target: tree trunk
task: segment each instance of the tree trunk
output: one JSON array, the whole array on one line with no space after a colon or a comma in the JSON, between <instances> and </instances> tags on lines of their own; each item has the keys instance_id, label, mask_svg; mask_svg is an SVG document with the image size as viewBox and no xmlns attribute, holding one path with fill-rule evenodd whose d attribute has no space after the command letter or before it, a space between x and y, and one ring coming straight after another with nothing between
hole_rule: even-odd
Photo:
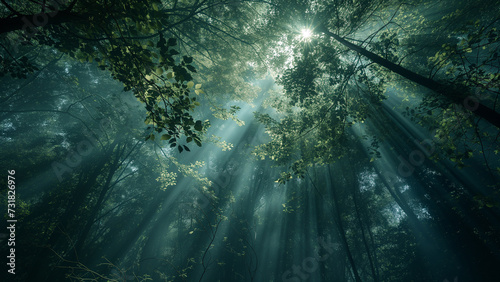
<instances>
[{"instance_id":1,"label":"tree trunk","mask_svg":"<svg viewBox=\"0 0 500 282\"><path fill-rule=\"evenodd\" d=\"M373 280L376 282L380 281L379 280L374 264L371 253L370 248L366 239L365 230L364 232L364 227L359 209L357 194L358 193L357 188L353 188L352 191L354 206L354 207L356 214L356 218L358 219L359 227L360 231L361 229L361 236L363 244L366 250L371 272L373 276ZM367 226L368 231L370 228L370 226Z\"/></svg>"},{"instance_id":2,"label":"tree trunk","mask_svg":"<svg viewBox=\"0 0 500 282\"><path fill-rule=\"evenodd\" d=\"M342 244L345 250L350 264L352 268L353 273L355 277L356 282L360 282L362 281L360 277L355 263L347 241L346 234L342 221L341 214L339 206L339 202L337 196L335 192L335 187L332 185L331 190L332 188L332 194L335 206L335 210L334 212L337 218L337 223L339 231L341 238ZM333 184L333 179L330 166L328 166L328 171L330 179L331 184Z\"/></svg>"},{"instance_id":3,"label":"tree trunk","mask_svg":"<svg viewBox=\"0 0 500 282\"><path fill-rule=\"evenodd\" d=\"M494 110L483 104L478 101L474 107L467 106L466 99L469 95L452 86L442 84L432 79L424 77L401 66L391 62L381 57L380 56L365 49L349 42L337 35L329 31L324 27L320 27L320 30L325 34L333 38L340 43L352 50L366 57L373 62L382 66L393 72L398 74L412 81L446 97L453 103L466 105L466 109L478 116L486 120L490 123L500 129L500 114Z\"/></svg>"}]
</instances>

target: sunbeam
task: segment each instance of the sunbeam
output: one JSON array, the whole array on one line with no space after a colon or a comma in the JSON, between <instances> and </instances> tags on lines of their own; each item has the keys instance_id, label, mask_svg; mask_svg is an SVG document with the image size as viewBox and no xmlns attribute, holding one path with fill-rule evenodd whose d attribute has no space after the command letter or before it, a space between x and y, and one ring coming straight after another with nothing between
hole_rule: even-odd
<instances>
[{"instance_id":1,"label":"sunbeam","mask_svg":"<svg viewBox=\"0 0 500 282\"><path fill-rule=\"evenodd\" d=\"M6 281L197 281L201 282L400 281L496 281L500 275L500 157L500 106L499 102L500 2L491 0L381 1L247 1L82 0L56 4L52 1L0 1L0 159L4 228L0 235L0 253L7 258Z\"/></svg>"}]
</instances>

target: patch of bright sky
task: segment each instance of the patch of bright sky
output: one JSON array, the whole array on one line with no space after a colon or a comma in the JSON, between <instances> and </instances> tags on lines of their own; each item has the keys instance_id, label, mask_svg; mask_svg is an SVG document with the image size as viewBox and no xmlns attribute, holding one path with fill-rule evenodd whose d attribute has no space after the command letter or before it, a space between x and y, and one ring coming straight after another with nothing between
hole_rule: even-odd
<instances>
[{"instance_id":1,"label":"patch of bright sky","mask_svg":"<svg viewBox=\"0 0 500 282\"><path fill-rule=\"evenodd\" d=\"M15 129L14 124L10 121L6 121L2 122L2 128L4 129L8 128Z\"/></svg>"},{"instance_id":2,"label":"patch of bright sky","mask_svg":"<svg viewBox=\"0 0 500 282\"><path fill-rule=\"evenodd\" d=\"M369 171L365 171L360 174L360 191L363 192L371 190L375 187L375 179L377 176L375 172Z\"/></svg>"},{"instance_id":3,"label":"patch of bright sky","mask_svg":"<svg viewBox=\"0 0 500 282\"><path fill-rule=\"evenodd\" d=\"M408 190L410 187L410 186L406 184L404 185L400 188L399 189L401 193L402 193Z\"/></svg>"},{"instance_id":4,"label":"patch of bright sky","mask_svg":"<svg viewBox=\"0 0 500 282\"><path fill-rule=\"evenodd\" d=\"M417 218L422 219L428 219L432 218L432 217L429 212L427 208L425 207L420 206L416 211Z\"/></svg>"},{"instance_id":5,"label":"patch of bright sky","mask_svg":"<svg viewBox=\"0 0 500 282\"><path fill-rule=\"evenodd\" d=\"M5 131L15 130L14 124L10 121L5 121L1 123L0 124L1 129L2 127L2 131L7 132ZM12 138L7 136L9 134L3 134L3 136L1 136L2 140L6 141L10 141L14 140Z\"/></svg>"},{"instance_id":6,"label":"patch of bright sky","mask_svg":"<svg viewBox=\"0 0 500 282\"><path fill-rule=\"evenodd\" d=\"M383 212L386 216L385 217L390 225L394 226L398 225L401 221L403 219L407 216L406 215L402 209L395 203L392 203L392 204L384 209Z\"/></svg>"},{"instance_id":7,"label":"patch of bright sky","mask_svg":"<svg viewBox=\"0 0 500 282\"><path fill-rule=\"evenodd\" d=\"M286 43L286 37L284 34L281 39L275 44L275 47L271 48L270 53L270 54L266 56L266 61L269 62L273 61L277 59L282 59L280 58L284 57L284 61L280 70L280 71L292 68L294 64L294 54L293 49L291 45ZM276 77L277 73L273 70L271 70L271 76Z\"/></svg>"}]
</instances>

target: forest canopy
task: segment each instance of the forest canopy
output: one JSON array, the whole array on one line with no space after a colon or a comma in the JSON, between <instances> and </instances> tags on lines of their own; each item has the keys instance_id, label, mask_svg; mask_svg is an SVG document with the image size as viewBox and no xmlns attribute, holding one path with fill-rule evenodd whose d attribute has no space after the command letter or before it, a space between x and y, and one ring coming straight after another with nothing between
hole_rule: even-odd
<instances>
[{"instance_id":1,"label":"forest canopy","mask_svg":"<svg viewBox=\"0 0 500 282\"><path fill-rule=\"evenodd\" d=\"M171 0L86 0L0 1L0 133L1 198L6 205L4 219L9 234L0 234L1 252L7 256L9 281L458 281L489 281L499 276L500 248L500 140L500 62L499 1L303 0Z\"/></svg>"}]
</instances>

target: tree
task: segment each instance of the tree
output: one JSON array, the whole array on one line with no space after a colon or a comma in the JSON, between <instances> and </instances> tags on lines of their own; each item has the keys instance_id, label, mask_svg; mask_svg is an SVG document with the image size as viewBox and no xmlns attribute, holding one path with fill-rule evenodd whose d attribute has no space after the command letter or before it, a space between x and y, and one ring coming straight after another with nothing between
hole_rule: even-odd
<instances>
[{"instance_id":1,"label":"tree","mask_svg":"<svg viewBox=\"0 0 500 282\"><path fill-rule=\"evenodd\" d=\"M495 95L497 79L497 16L492 11L471 9L481 1L413 1L409 3L394 0L256 1L197 0L129 2L116 0L91 3L78 1L45 8L47 22L23 45L14 44L24 30L3 32L0 105L0 166L10 169L14 159L19 180L16 198L18 256L26 263L18 265L21 280L46 281L72 280L79 281L157 281L402 281L487 280L498 276L498 175L491 172L500 164L492 153L498 148L498 128L468 113L450 103L451 93L432 91L384 67L388 67L431 85L459 85L457 92ZM175 102L182 93L194 107L178 121L163 119L176 109L146 97L144 110L133 95L123 95L123 79L144 95L162 95ZM5 21L42 12L44 3L1 1L0 17ZM179 83L176 66L184 67L190 79ZM483 105L496 109L495 101L477 96ZM462 159L448 160L449 150ZM191 143L204 143L203 148L187 147ZM178 136L167 131L175 123ZM81 16L63 20L63 13ZM198 138L183 136L190 129ZM158 122L164 122L164 129L158 133ZM149 125L142 123L146 113Z\"/></svg>"},{"instance_id":2,"label":"tree","mask_svg":"<svg viewBox=\"0 0 500 282\"><path fill-rule=\"evenodd\" d=\"M48 4L20 3L10 5L3 1L5 9L1 33L18 32L10 37L10 47L17 47L16 43L25 37L32 44L53 47L77 60L90 62L95 61L101 69L108 70L115 79L123 83L125 91L133 90L134 94L145 106L148 112L146 123L151 124L156 133L163 133L163 140L172 140L172 146L177 146L181 133L201 147L201 142L197 133L203 129L203 123L199 120L195 121L190 112L199 104L190 93L194 86L191 73L196 72L192 57L184 56L177 62L175 56L180 53L173 48L177 45L175 38L165 39L163 35L166 29L189 19L192 13L176 22L170 22L168 18L170 13L175 13L176 9L160 9L162 2L154 0L130 2L117 1L107 2L91 2L73 1L64 7L53 1ZM17 77L19 72L32 72L36 68L30 65L26 55L17 60L18 54L10 53L9 47L2 45L8 56L1 56L5 64L19 65L17 69L5 68L2 73L10 73ZM200 6L194 6L190 12L195 13ZM39 14L34 14L36 9L42 10ZM33 24L44 28L37 29ZM197 85L196 92L201 91ZM28 10L33 14L25 14ZM39 22L39 18L43 18L43 22ZM179 145L179 150L185 148Z\"/></svg>"},{"instance_id":3,"label":"tree","mask_svg":"<svg viewBox=\"0 0 500 282\"><path fill-rule=\"evenodd\" d=\"M467 93L459 93L463 92L456 86L445 85L431 79L422 76L389 61L367 50L349 42L335 34L329 31L322 25L318 30L329 36L330 36L343 45L356 52L366 57L371 61L380 65L418 84L426 87L444 96L453 103L458 104L464 103L464 100L468 98L471 94ZM479 102L478 102L473 106L466 105L467 110L471 111L479 117L483 118L500 129L500 114L487 106Z\"/></svg>"},{"instance_id":4,"label":"tree","mask_svg":"<svg viewBox=\"0 0 500 282\"><path fill-rule=\"evenodd\" d=\"M417 85L424 86L440 94L426 94L422 104L422 115L430 115L429 119L436 120L437 115L432 111L442 107L441 114L446 115L453 104L460 104L473 113L497 127L500 119L492 99L486 105L473 97L471 93L477 90L470 85L457 80L447 83L424 77L398 64L391 62L388 58L397 58L394 49L399 46L395 33L381 33L391 24L397 25L396 17L400 8L405 5L390 1L355 1L354 9L346 10L349 1L337 3L324 2L314 7L301 2L294 3L296 10L291 12L278 1L275 9L280 11L274 13L275 19L269 22L274 27L280 27L276 22L290 19L296 11L302 11L310 21L310 28L323 33L305 42L301 42L291 36L288 42L293 47L292 52L294 63L284 71L279 81L284 86L284 94L275 105L284 115L280 122L268 115L258 115L259 119L267 126L272 135L273 141L263 147L256 153L262 155L268 154L282 163L295 159L289 170L296 174L302 175L305 167L313 163L327 163L342 155L341 146L333 158L331 147L338 147L347 127L360 122L364 122L369 117L379 114L383 100L388 96L383 92L394 78L380 69L385 68L404 77ZM493 55L497 47L492 21L491 25L483 29L482 36L477 36L475 43L487 40ZM491 54L482 65L481 77L488 77L489 87L484 87L494 92L496 75L492 69L486 72L484 66L493 63ZM356 31L364 28L376 30L363 39L353 39L368 47L361 47L346 40L348 36L356 37ZM376 25L373 21L377 13L393 16L384 25ZM465 115L469 130L481 131L470 116ZM289 153L300 147L303 153L299 156ZM292 174L284 174L280 180L289 179ZM385 55L378 55L367 49L371 48ZM373 40L380 34L379 41ZM301 26L309 26L305 22ZM477 135L476 140L482 139Z\"/></svg>"},{"instance_id":5,"label":"tree","mask_svg":"<svg viewBox=\"0 0 500 282\"><path fill-rule=\"evenodd\" d=\"M449 222L462 221L457 218L465 215L473 228L487 230L479 224L487 214L473 215L474 207L462 208L450 198L440 199L443 195L467 193L498 200L498 175L489 168L492 163L493 147L498 146L498 140L482 140L489 133L498 136L495 97L498 62L494 57L498 47L495 30L497 15L481 14L481 24L474 26L463 21L461 27L451 26L449 19L463 18L452 11L439 17L440 24L435 31L429 30L437 21L420 26L420 19L413 21L407 12L398 16L398 5L390 6L391 2L374 1L374 7L367 1L337 1L329 6L327 1L311 6L298 0L291 4L295 9L280 8L272 14L271 26L289 34L278 39L291 46L279 55L292 57L288 66L279 73L278 81L283 87L270 100L277 113L257 113L256 117L265 125L272 141L257 148L256 155L262 158L269 157L285 169L278 181L283 184L296 181L293 176L304 178L317 166L329 164L338 168L335 178L341 178L340 174L354 170L347 162L359 160L354 151L366 153L379 176L377 187L384 190L391 207L404 213L404 221L399 221L395 232L402 233L411 231L411 235L398 236L399 243L417 254L404 254L408 261L415 260L421 269L413 269L404 263L398 265L394 260L384 265L401 267L408 277L428 268L425 274L431 280L449 276L457 265L479 265L473 256L482 261L485 267L477 274L485 279L494 275L488 262L494 260L487 251L478 234L469 240L475 247L468 259L458 253L450 254L452 248L436 242L445 242L451 231L437 228L436 221L444 213L450 215ZM447 144L434 137L433 129L443 130L443 125L435 125L447 120L449 111L455 111L455 126L446 131L453 131L460 126L469 138L474 135L479 145L463 141L464 147L456 146L452 150L469 150L468 172L458 172L449 167L444 159L435 159L439 167L424 164L432 154L448 154L438 149L442 146L446 148ZM459 112L453 103L463 104L467 97L479 91L493 93L493 98L481 102L486 108L483 117L474 118L469 114L462 118L463 124L458 124ZM432 202L446 203L446 207L426 206L430 193L425 193L416 176L446 175L453 183L432 181L427 183L444 183L439 198L432 197ZM411 103L406 105L396 102L401 94L416 97L420 114L425 116L423 126L433 124L428 130L410 123L418 119ZM324 32L306 41L296 35L303 26ZM472 170L485 176L473 184L463 178L457 179L455 175L468 174ZM415 153L421 154L422 158L410 160L416 165L407 175L395 169L404 166ZM417 87L407 87L408 84L428 86L439 93L423 92L413 95L400 90L416 91ZM433 257L447 266L440 269L420 262L426 256ZM296 26L292 28L276 23L289 22L296 11L304 16L295 18ZM430 50L426 42L414 42L419 35L421 39L442 42ZM427 3L411 7L417 15L427 8ZM406 68L413 65L419 73L432 72L430 79ZM466 227L450 226L451 230L462 229L459 233L471 235ZM361 239L365 236L357 228L355 238L368 249ZM451 29L452 38L445 42L440 36ZM381 270L381 281L396 274ZM481 71L469 66L474 61L479 61ZM462 277L474 277L472 273L465 270L460 272ZM447 207L461 211L461 216L451 214ZM383 70L386 66L401 74L395 75ZM405 73L404 77L414 79L411 84L398 76ZM414 141L420 151L408 149ZM363 148L353 148L353 143L363 143ZM377 16L389 20L377 24ZM490 238L482 240L492 244L497 240ZM383 247L389 241L381 240L378 245ZM376 273L375 269L367 267L366 272ZM353 261L358 253L359 249L352 252ZM403 111L410 120L398 115ZM421 139L430 138L419 144L415 139ZM485 159L474 158L477 152ZM425 194L421 199L412 193ZM321 22L327 22L329 27L320 26ZM471 34L470 39L465 40L464 34ZM455 85L449 91L444 85ZM428 218L423 214L423 210L430 213ZM460 38L455 43L453 34ZM350 182L349 187L355 187L356 183ZM470 56L467 48L474 50ZM490 124L482 123L487 118ZM279 67L282 61L276 60ZM418 244L414 250L412 244Z\"/></svg>"}]
</instances>

